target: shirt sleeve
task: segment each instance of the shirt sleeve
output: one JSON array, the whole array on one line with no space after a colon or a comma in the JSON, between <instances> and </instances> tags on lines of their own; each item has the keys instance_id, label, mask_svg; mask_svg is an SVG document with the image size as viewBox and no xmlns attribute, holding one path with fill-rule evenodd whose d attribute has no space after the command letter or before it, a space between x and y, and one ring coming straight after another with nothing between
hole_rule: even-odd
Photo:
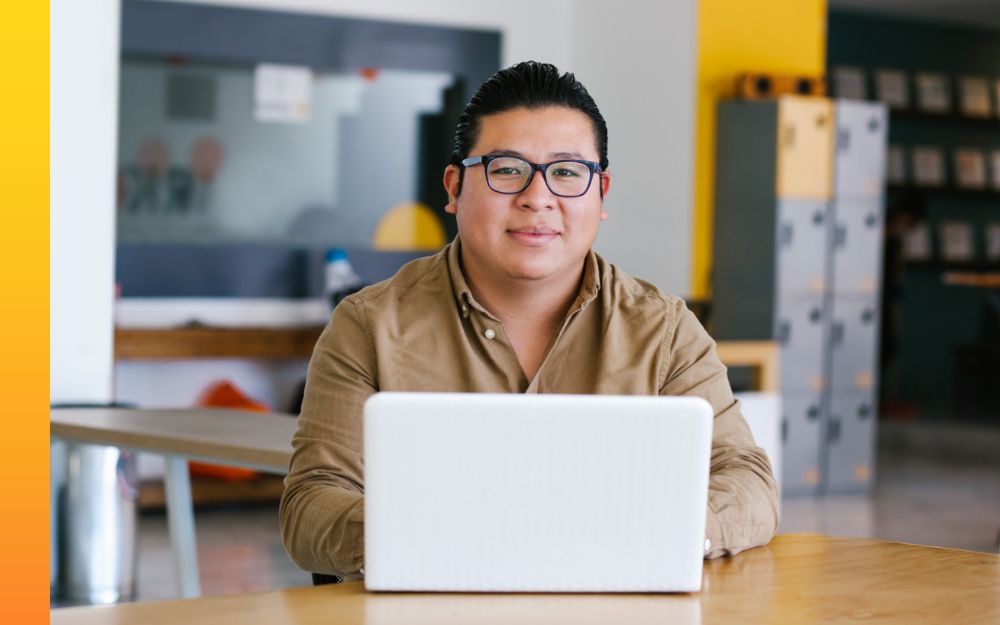
<instances>
[{"instance_id":1,"label":"shirt sleeve","mask_svg":"<svg viewBox=\"0 0 1000 625\"><path fill-rule=\"evenodd\" d=\"M718 357L714 341L682 300L678 300L674 309L674 330L666 340L666 352L660 395L690 395L702 397L711 404L714 414L706 531L706 558L735 554L748 548L765 544L775 535L779 519L778 491L769 460L763 449L757 447L741 411L741 403L734 398L727 376L727 370Z\"/></svg>"},{"instance_id":2,"label":"shirt sleeve","mask_svg":"<svg viewBox=\"0 0 1000 625\"><path fill-rule=\"evenodd\" d=\"M298 428L292 440L293 451L279 513L283 543L293 561L302 568L311 572L352 576L363 567L364 529L362 436L362 411L365 400L377 390L374 349L363 319L363 310L351 297L338 305L317 343L309 365L302 408L298 420Z\"/></svg>"}]
</instances>

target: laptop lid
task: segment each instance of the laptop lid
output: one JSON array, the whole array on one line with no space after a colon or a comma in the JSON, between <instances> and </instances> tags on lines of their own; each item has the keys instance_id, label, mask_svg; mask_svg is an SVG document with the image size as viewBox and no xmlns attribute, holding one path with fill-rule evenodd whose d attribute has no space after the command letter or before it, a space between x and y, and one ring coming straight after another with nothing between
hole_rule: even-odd
<instances>
[{"instance_id":1,"label":"laptop lid","mask_svg":"<svg viewBox=\"0 0 1000 625\"><path fill-rule=\"evenodd\" d=\"M365 501L365 584L369 590L435 591L616 592L693 591L700 589L713 413L709 404L701 398L681 397L403 393L379 393L368 399L364 411Z\"/></svg>"}]
</instances>

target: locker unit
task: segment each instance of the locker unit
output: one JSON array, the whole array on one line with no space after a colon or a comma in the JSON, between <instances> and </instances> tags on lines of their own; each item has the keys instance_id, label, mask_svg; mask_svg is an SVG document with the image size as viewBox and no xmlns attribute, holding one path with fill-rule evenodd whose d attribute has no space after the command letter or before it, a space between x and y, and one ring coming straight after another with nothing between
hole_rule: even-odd
<instances>
[{"instance_id":1,"label":"locker unit","mask_svg":"<svg viewBox=\"0 0 1000 625\"><path fill-rule=\"evenodd\" d=\"M712 333L720 340L774 339L780 344L780 387L783 404L783 487L785 494L809 494L866 489L871 483L875 441L878 327L883 223L883 186L887 118L884 105L803 97L784 97L769 101L732 101L720 103L718 114L716 204L715 208Z\"/></svg>"},{"instance_id":2,"label":"locker unit","mask_svg":"<svg viewBox=\"0 0 1000 625\"><path fill-rule=\"evenodd\" d=\"M827 438L827 459L826 484L828 492L853 492L866 489L873 483L876 433L876 405L873 390L850 392L831 392Z\"/></svg>"}]
</instances>

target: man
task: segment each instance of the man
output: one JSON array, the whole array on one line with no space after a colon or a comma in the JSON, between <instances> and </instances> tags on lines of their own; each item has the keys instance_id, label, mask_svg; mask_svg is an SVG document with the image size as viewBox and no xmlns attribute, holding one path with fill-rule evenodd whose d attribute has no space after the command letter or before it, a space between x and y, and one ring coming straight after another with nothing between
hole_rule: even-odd
<instances>
[{"instance_id":1,"label":"man","mask_svg":"<svg viewBox=\"0 0 1000 625\"><path fill-rule=\"evenodd\" d=\"M610 189L606 123L583 85L550 65L526 62L498 72L481 86L458 121L453 158L443 174L450 202L445 209L456 216L459 236L438 254L406 265L392 278L349 297L337 307L313 354L280 515L284 544L296 564L309 571L355 576L363 565L363 505L362 406L367 397L378 391L421 391L692 395L708 399L715 411L705 557L729 554L768 542L777 527L777 493L768 458L753 442L712 341L682 300L621 272L590 250L602 221L607 218L602 202Z\"/></svg>"}]
</instances>

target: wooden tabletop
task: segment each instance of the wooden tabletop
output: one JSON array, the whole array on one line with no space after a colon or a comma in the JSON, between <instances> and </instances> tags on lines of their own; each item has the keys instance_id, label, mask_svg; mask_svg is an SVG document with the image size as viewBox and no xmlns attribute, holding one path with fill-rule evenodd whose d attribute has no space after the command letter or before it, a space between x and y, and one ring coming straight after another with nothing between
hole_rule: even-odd
<instances>
[{"instance_id":1,"label":"wooden tabletop","mask_svg":"<svg viewBox=\"0 0 1000 625\"><path fill-rule=\"evenodd\" d=\"M778 536L770 545L731 557L706 562L702 592L688 595L602 595L366 593L362 583L315 587L199 599L51 610L51 625L141 624L232 625L316 624L385 625L400 623L438 625L596 623L615 625L632 623L721 624L775 623L801 624L851 622L902 624L945 623L952 625L1000 622L1000 555L859 539L835 538L819 535L799 534Z\"/></svg>"},{"instance_id":2,"label":"wooden tabletop","mask_svg":"<svg viewBox=\"0 0 1000 625\"><path fill-rule=\"evenodd\" d=\"M292 451L291 440L296 428L296 420L292 415L219 409L127 409L105 408L53 408L50 412L50 436L79 441L116 446L159 453L174 454L236 466L246 466L282 474L287 471Z\"/></svg>"}]
</instances>

